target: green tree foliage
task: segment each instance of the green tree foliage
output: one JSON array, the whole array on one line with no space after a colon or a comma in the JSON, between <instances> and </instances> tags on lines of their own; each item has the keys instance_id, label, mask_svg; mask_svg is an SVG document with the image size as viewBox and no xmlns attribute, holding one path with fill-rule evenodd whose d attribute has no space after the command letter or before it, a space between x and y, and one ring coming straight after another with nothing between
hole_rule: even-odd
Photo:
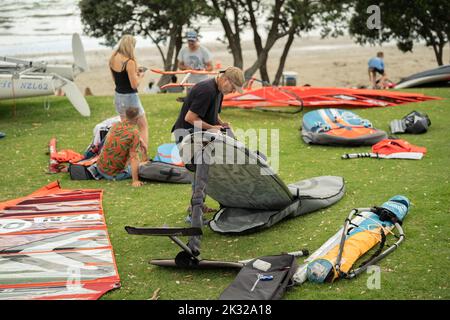
<instances>
[{"instance_id":1,"label":"green tree foliage","mask_svg":"<svg viewBox=\"0 0 450 320\"><path fill-rule=\"evenodd\" d=\"M162 0L118 0L114 1L104 0L81 0L79 4L81 11L81 17L84 28L84 32L91 36L105 39L107 45L113 45L118 42L122 35L127 34L138 35L150 38L156 45L160 53L164 66L165 70L176 70L176 57L182 45L182 36L183 28L189 27L193 18L195 18L199 10L198 2L194 1ZM163 47L167 45L166 51Z\"/></svg>"},{"instance_id":2,"label":"green tree foliage","mask_svg":"<svg viewBox=\"0 0 450 320\"><path fill-rule=\"evenodd\" d=\"M323 27L323 36L335 36L342 33L342 26L338 29L337 24L344 18L345 5L350 1L333 1L327 0L323 1L303 0L270 0L266 1L252 0L203 0L203 14L209 16L211 20L218 18L223 26L225 37L228 42L228 48L234 57L234 65L243 68L244 60L240 43L241 33L245 28L251 28L257 57L253 62L246 62L249 66L245 71L246 78L250 78L259 70L261 79L266 83L270 83L269 75L267 69L267 61L271 50L277 45L280 40L285 39L283 50L273 84L279 83L290 48L295 38L301 36L301 32L306 32L319 25Z\"/></svg>"},{"instance_id":3,"label":"green tree foliage","mask_svg":"<svg viewBox=\"0 0 450 320\"><path fill-rule=\"evenodd\" d=\"M124 34L133 33L132 26L130 22L133 12L133 6L123 1L117 1L113 2L105 0L95 1L97 0L81 0L79 4L84 32L88 35L98 38L104 38L105 40L104 44L112 47L120 38Z\"/></svg>"},{"instance_id":4,"label":"green tree foliage","mask_svg":"<svg viewBox=\"0 0 450 320\"><path fill-rule=\"evenodd\" d=\"M426 45L433 48L438 65L443 65L443 50L445 46L450 40L450 20L449 16L450 8L450 2L447 0L435 0L431 1L423 0L404 0L388 1L354 0L354 13L350 19L349 30L351 35L355 38L358 43L363 44L367 43L374 44L381 44L390 41L396 41L399 49L404 52L408 51L412 51L414 44L420 41L425 41ZM380 28L369 28L366 23L372 13L367 13L367 8L371 5L378 5L381 11L381 21Z\"/></svg>"},{"instance_id":5,"label":"green tree foliage","mask_svg":"<svg viewBox=\"0 0 450 320\"><path fill-rule=\"evenodd\" d=\"M320 26L322 31L321 37L331 36L335 37L343 34L345 16L344 14L347 10L349 6L348 1L334 1L292 0L288 0L285 4L283 9L280 13L281 28L287 37L279 63L277 71L272 85L279 85L282 74L292 43L296 37L300 38L302 34Z\"/></svg>"},{"instance_id":6,"label":"green tree foliage","mask_svg":"<svg viewBox=\"0 0 450 320\"><path fill-rule=\"evenodd\" d=\"M242 11L243 4L243 0L201 0L202 14L207 17L212 21L218 19L222 25L226 39L217 39L224 43L228 43L228 48L233 57L233 65L242 69L244 63L241 44L241 33L248 22L248 20Z\"/></svg>"}]
</instances>

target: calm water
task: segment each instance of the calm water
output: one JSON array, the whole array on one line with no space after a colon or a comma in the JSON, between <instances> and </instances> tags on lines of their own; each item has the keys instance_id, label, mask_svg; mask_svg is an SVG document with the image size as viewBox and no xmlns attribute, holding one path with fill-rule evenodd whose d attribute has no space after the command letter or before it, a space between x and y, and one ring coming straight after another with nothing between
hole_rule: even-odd
<instances>
[{"instance_id":1,"label":"calm water","mask_svg":"<svg viewBox=\"0 0 450 320\"><path fill-rule=\"evenodd\" d=\"M103 40L88 37L83 34L83 28L80 17L80 11L78 7L79 0L0 0L0 55L22 55L53 52L60 53L67 52L71 52L71 37L74 32L79 33L82 37L83 44L86 50L105 49L106 47L100 44ZM209 23L206 21L200 21L202 40L204 42L215 41L218 37L222 37L223 33L221 27L218 23ZM138 47L146 47L153 46L150 40L146 39L138 38ZM248 31L248 37L252 36Z\"/></svg>"},{"instance_id":2,"label":"calm water","mask_svg":"<svg viewBox=\"0 0 450 320\"><path fill-rule=\"evenodd\" d=\"M64 52L71 51L71 36L73 32L82 33L82 26L79 16L78 1L74 0L42 0L38 1L24 0L2 0L0 12L0 55L6 55L29 54L45 52ZM83 40L85 47L99 46L98 41L84 37Z\"/></svg>"},{"instance_id":3,"label":"calm water","mask_svg":"<svg viewBox=\"0 0 450 320\"><path fill-rule=\"evenodd\" d=\"M80 17L80 11L78 6L79 0L0 0L0 55L13 56L17 55L24 56L45 53L67 53L60 55L61 59L71 59L71 38L73 33L80 33L85 51L108 48L101 45L102 39L96 39L83 35L83 28ZM217 41L217 39L223 37L223 32L219 21L209 22L205 19L201 19L198 24L200 28L201 41L204 43ZM155 45L148 39L138 38L137 47L149 47ZM241 40L252 40L252 31L248 29L243 32ZM260 17L261 34L264 34L264 17ZM319 31L312 31L309 35L318 35ZM320 48L325 50L334 48L332 46ZM317 49L306 47L302 50Z\"/></svg>"}]
</instances>

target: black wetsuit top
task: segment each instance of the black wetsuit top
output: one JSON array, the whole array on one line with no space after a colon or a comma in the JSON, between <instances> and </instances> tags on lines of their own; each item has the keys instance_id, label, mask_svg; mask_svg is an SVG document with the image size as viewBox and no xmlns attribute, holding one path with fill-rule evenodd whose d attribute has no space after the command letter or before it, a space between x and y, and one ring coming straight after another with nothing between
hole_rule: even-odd
<instances>
[{"instance_id":1,"label":"black wetsuit top","mask_svg":"<svg viewBox=\"0 0 450 320\"><path fill-rule=\"evenodd\" d=\"M122 64L122 68L120 72L118 72L114 71L111 67L111 71L113 75L115 84L116 86L115 91L118 93L122 94L137 93L137 90L132 88L126 67L127 64L130 59L129 59Z\"/></svg>"},{"instance_id":2,"label":"black wetsuit top","mask_svg":"<svg viewBox=\"0 0 450 320\"><path fill-rule=\"evenodd\" d=\"M218 114L221 110L221 105L223 98L222 94L219 90L216 82L214 78L204 80L194 85L184 102L177 120L176 121L172 128L172 132L177 129L193 129L193 125L185 121L184 119L188 111L191 111L195 113L204 121L211 125L218 125Z\"/></svg>"}]
</instances>

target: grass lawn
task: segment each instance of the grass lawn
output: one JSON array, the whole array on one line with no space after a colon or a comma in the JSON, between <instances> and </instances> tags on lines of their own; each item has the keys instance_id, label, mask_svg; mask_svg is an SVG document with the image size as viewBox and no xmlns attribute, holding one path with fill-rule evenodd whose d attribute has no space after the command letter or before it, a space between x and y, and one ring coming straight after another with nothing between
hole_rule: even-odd
<instances>
[{"instance_id":1,"label":"grass lawn","mask_svg":"<svg viewBox=\"0 0 450 320\"><path fill-rule=\"evenodd\" d=\"M392 107L355 110L359 115L372 121L375 127L388 131L389 121L401 118L413 109L426 112L433 123L425 135L406 135L402 137L414 144L427 147L428 153L421 161L365 159L340 160L342 153L370 151L370 147L348 148L309 146L303 143L299 135L301 115L288 115L231 109L224 109L221 118L232 123L233 128L280 129L280 158L279 175L287 183L322 175L342 175L346 182L346 194L341 201L325 210L279 223L268 230L246 236L223 236L205 228L202 246L202 257L210 259L237 260L307 248L312 252L337 231L352 208L379 205L393 195L402 194L411 199L412 207L404 223L406 241L397 251L379 263L381 271L381 290L369 290L366 285L369 275L365 274L354 280L341 280L332 284L319 285L307 283L288 292L284 299L450 299L450 238L450 176L450 90L446 89L413 90L445 99ZM58 178L65 189L88 188L100 188L104 190L103 204L109 233L115 253L122 287L105 295L102 299L149 299L157 288L161 288L160 299L217 299L222 291L233 281L236 273L222 270L204 271L179 270L159 268L148 264L149 258L172 258L179 250L167 237L132 237L124 231L124 226L186 226L184 220L190 197L190 185L147 183L142 188L132 188L129 181L116 182L98 181L71 181L68 174L46 175L48 163L47 146L51 137L56 137L58 149L72 149L82 153L90 142L95 124L114 115L113 97L87 97L93 115L89 118L82 118L64 97L50 97L50 109L44 109L44 98L17 100L16 117L12 117L13 101L0 101L0 130L8 135L0 141L0 202L24 196ZM161 95L141 95L142 102L146 110L150 128L150 156L154 155L158 145L171 141L170 129L177 116L180 105L175 99L177 94ZM217 206L213 199L208 198L207 205Z\"/></svg>"}]
</instances>

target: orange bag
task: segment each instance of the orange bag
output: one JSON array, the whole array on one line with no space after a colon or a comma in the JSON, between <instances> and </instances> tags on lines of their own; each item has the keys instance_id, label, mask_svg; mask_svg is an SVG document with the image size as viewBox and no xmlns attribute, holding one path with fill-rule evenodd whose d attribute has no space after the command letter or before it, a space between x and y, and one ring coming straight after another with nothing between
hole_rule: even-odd
<instances>
[{"instance_id":1,"label":"orange bag","mask_svg":"<svg viewBox=\"0 0 450 320\"><path fill-rule=\"evenodd\" d=\"M62 162L66 162L75 163L85 158L84 157L84 156L70 149L64 149L53 154L52 157L55 160L61 163Z\"/></svg>"},{"instance_id":2,"label":"orange bag","mask_svg":"<svg viewBox=\"0 0 450 320\"><path fill-rule=\"evenodd\" d=\"M428 150L424 147L421 147L413 145L406 141L401 139L384 139L372 146L372 152L386 155L394 153L403 152L416 152L425 154Z\"/></svg>"}]
</instances>

